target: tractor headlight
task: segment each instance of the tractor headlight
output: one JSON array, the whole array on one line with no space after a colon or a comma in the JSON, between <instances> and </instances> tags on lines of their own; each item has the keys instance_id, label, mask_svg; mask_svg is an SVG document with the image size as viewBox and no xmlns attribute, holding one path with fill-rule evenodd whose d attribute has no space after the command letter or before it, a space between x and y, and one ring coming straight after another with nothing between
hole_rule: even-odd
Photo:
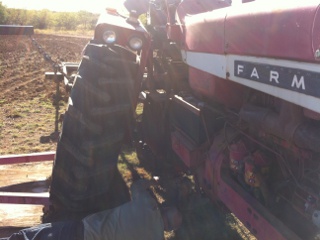
<instances>
[{"instance_id":1,"label":"tractor headlight","mask_svg":"<svg viewBox=\"0 0 320 240\"><path fill-rule=\"evenodd\" d=\"M141 49L143 44L143 40L140 38L136 36L132 36L134 37L131 37L129 41L129 45L131 49L137 51Z\"/></svg>"},{"instance_id":2,"label":"tractor headlight","mask_svg":"<svg viewBox=\"0 0 320 240\"><path fill-rule=\"evenodd\" d=\"M111 30L108 30L104 32L102 37L103 37L104 42L108 44L113 44L116 40L116 34L115 32Z\"/></svg>"}]
</instances>

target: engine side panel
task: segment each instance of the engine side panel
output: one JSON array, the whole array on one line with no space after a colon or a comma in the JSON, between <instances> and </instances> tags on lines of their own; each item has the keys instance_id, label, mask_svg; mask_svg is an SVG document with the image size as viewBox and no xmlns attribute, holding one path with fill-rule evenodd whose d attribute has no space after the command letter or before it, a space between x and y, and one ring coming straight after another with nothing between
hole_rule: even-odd
<instances>
[{"instance_id":1,"label":"engine side panel","mask_svg":"<svg viewBox=\"0 0 320 240\"><path fill-rule=\"evenodd\" d=\"M314 50L312 45L313 39L313 25L318 8L318 5L311 4L309 5L302 5L301 2L294 2L284 5L281 2L276 4L262 4L258 1L256 2L248 3L239 8L231 8L226 19L225 33L226 41L226 53L229 54L243 55L260 56L284 59L295 59L301 61L314 61Z\"/></svg>"},{"instance_id":2,"label":"engine side panel","mask_svg":"<svg viewBox=\"0 0 320 240\"><path fill-rule=\"evenodd\" d=\"M240 109L242 105L244 98L245 91L244 87L236 83L230 81L226 81L223 79L213 75L206 72L201 71L195 68L189 67L189 83L192 89L199 94L215 100L223 104L227 107L236 109Z\"/></svg>"}]
</instances>

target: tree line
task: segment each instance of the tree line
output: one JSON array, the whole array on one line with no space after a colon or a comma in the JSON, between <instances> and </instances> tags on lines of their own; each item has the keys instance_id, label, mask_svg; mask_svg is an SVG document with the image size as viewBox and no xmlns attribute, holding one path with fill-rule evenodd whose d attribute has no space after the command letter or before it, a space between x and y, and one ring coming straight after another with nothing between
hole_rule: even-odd
<instances>
[{"instance_id":1,"label":"tree line","mask_svg":"<svg viewBox=\"0 0 320 240\"><path fill-rule=\"evenodd\" d=\"M94 14L86 11L72 12L55 12L47 10L34 10L18 9L8 8L0 2L0 25L32 25L36 29L43 29L66 30L90 30L94 29L96 23L99 16L98 14Z\"/></svg>"}]
</instances>

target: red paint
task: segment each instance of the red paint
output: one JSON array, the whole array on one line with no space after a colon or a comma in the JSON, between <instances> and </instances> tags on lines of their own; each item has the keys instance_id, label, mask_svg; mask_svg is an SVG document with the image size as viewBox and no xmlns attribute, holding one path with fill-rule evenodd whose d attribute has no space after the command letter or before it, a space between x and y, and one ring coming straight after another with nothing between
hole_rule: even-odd
<instances>
[{"instance_id":1,"label":"red paint","mask_svg":"<svg viewBox=\"0 0 320 240\"><path fill-rule=\"evenodd\" d=\"M186 31L185 38L186 50L209 53L224 54L225 50L225 29L224 25L227 12L228 8L222 8L224 9L215 10L213 14L209 12L197 15L197 17L190 16L185 18Z\"/></svg>"},{"instance_id":2,"label":"red paint","mask_svg":"<svg viewBox=\"0 0 320 240\"><path fill-rule=\"evenodd\" d=\"M246 3L241 7L229 12L226 19L225 27L226 31L225 36L225 40L227 45L226 52L228 54L244 55L259 56L282 59L287 59L305 61L314 61L314 51L312 47L313 38L318 39L315 44L319 46L320 39L318 30L313 34L313 26L318 6L310 5L304 5L300 2L293 3L283 5L271 3L267 5L258 2Z\"/></svg>"},{"instance_id":3,"label":"red paint","mask_svg":"<svg viewBox=\"0 0 320 240\"><path fill-rule=\"evenodd\" d=\"M244 224L259 240L264 240L275 239L279 240L290 239L292 240L300 238L288 228L259 203L259 202L243 189L231 178L228 169L228 159L223 153L223 149L221 149L221 140L224 136L220 136L213 144L209 154L210 158L206 162L206 167L210 167L210 169L206 169L206 177L207 181L213 181L210 183L213 187L214 193Z\"/></svg>"},{"instance_id":4,"label":"red paint","mask_svg":"<svg viewBox=\"0 0 320 240\"><path fill-rule=\"evenodd\" d=\"M315 112L311 110L304 108L303 110L304 116L305 116L312 119L317 120L319 121L320 119L320 113Z\"/></svg>"},{"instance_id":5,"label":"red paint","mask_svg":"<svg viewBox=\"0 0 320 240\"><path fill-rule=\"evenodd\" d=\"M17 193L9 192L0 192L0 205L1 203L10 204L26 204L39 205L43 205L48 206L49 204L49 194L48 192L42 193L27 193L21 192Z\"/></svg>"},{"instance_id":6,"label":"red paint","mask_svg":"<svg viewBox=\"0 0 320 240\"><path fill-rule=\"evenodd\" d=\"M34 162L45 161L54 160L55 154L55 152L44 152L40 153L25 154L17 155L8 155L0 156L0 165L8 164L25 163L30 162Z\"/></svg>"},{"instance_id":7,"label":"red paint","mask_svg":"<svg viewBox=\"0 0 320 240\"><path fill-rule=\"evenodd\" d=\"M320 30L319 32L320 26L320 4L316 10L316 12L313 24L312 33L312 48L313 52L314 52L320 49ZM319 59L316 60L319 61Z\"/></svg>"},{"instance_id":8,"label":"red paint","mask_svg":"<svg viewBox=\"0 0 320 240\"><path fill-rule=\"evenodd\" d=\"M245 4L236 8L229 7L211 11L215 8L205 2L200 4L196 1L184 1L179 5L177 13L179 17L181 26L181 30L185 35L185 49L190 51L208 53L245 55L252 56L260 56L272 58L287 59L310 62L315 61L314 56L316 50L320 50L320 34L318 30L320 26L320 13L318 5L304 5L300 2L296 3L282 5L277 3L271 3L267 5L256 2ZM205 11L202 6L208 6Z\"/></svg>"},{"instance_id":9,"label":"red paint","mask_svg":"<svg viewBox=\"0 0 320 240\"><path fill-rule=\"evenodd\" d=\"M170 25L170 24L166 26L167 34L168 39L169 39L177 43L181 43L181 42L183 39L182 33L181 26L177 25Z\"/></svg>"},{"instance_id":10,"label":"red paint","mask_svg":"<svg viewBox=\"0 0 320 240\"><path fill-rule=\"evenodd\" d=\"M225 155L226 146L223 144L225 140L223 132L216 137L208 154L209 157L205 161L198 169L196 174L206 193L212 200L218 199L224 203L244 224L259 240L278 239L276 240L292 239L301 239L273 215L262 205L247 192L236 182L230 177L229 164L229 160L227 155ZM233 131L229 131L228 134L232 135ZM241 144L239 141L239 147Z\"/></svg>"},{"instance_id":11,"label":"red paint","mask_svg":"<svg viewBox=\"0 0 320 240\"><path fill-rule=\"evenodd\" d=\"M320 26L320 12L317 5L309 5L300 2L292 4L271 2L267 6L258 1L244 4L236 8L231 7L219 9L210 12L210 6L205 13L194 5L198 1L183 1L178 8L178 14L184 27L185 41L185 50L194 52L218 54L219 55L241 55L292 60L312 62L316 62L314 55L316 50L320 50L320 34L318 30ZM224 104L227 107L239 109L244 98L245 87L230 82L212 75L190 67L189 74L189 82L191 87L197 94L205 96ZM223 64L211 62L205 64Z\"/></svg>"},{"instance_id":12,"label":"red paint","mask_svg":"<svg viewBox=\"0 0 320 240\"><path fill-rule=\"evenodd\" d=\"M201 161L201 157L202 149L197 148L195 144L194 144L185 137L180 133L176 131L171 134L172 147L174 151L181 159L188 168L192 168L198 165Z\"/></svg>"},{"instance_id":13,"label":"red paint","mask_svg":"<svg viewBox=\"0 0 320 240\"><path fill-rule=\"evenodd\" d=\"M299 2L286 4L271 2L266 5L258 1L241 5L237 8L229 7L216 10L209 12L215 8L211 6L205 11L196 4L196 1L183 1L177 10L181 20L181 23L185 25L186 49L197 52L259 56L274 58L307 61L314 61L314 54L316 50L320 48L320 33L318 30L320 26L320 13L318 5L309 5ZM192 14L206 12L201 14L194 15Z\"/></svg>"},{"instance_id":14,"label":"red paint","mask_svg":"<svg viewBox=\"0 0 320 240\"><path fill-rule=\"evenodd\" d=\"M226 79L219 78L210 74L194 68L189 67L189 82L190 86L195 92L215 100L219 102L224 104L226 107L238 109L242 106L244 98L244 87L234 82L225 80Z\"/></svg>"},{"instance_id":15,"label":"red paint","mask_svg":"<svg viewBox=\"0 0 320 240\"><path fill-rule=\"evenodd\" d=\"M230 6L230 3L227 1L223 1L203 0L185 0L180 3L180 4L177 9L178 21L184 24L185 18L188 15L193 15L201 13L208 12L213 10Z\"/></svg>"},{"instance_id":16,"label":"red paint","mask_svg":"<svg viewBox=\"0 0 320 240\"><path fill-rule=\"evenodd\" d=\"M21 204L47 205L49 205L49 192L41 193L30 193L18 192L20 193L14 192L0 192L0 203ZM55 157L55 152L42 152L40 153L25 154L17 155L8 155L0 156L0 165L11 164L23 163L34 162L49 161L53 161Z\"/></svg>"},{"instance_id":17,"label":"red paint","mask_svg":"<svg viewBox=\"0 0 320 240\"><path fill-rule=\"evenodd\" d=\"M263 208L264 207L259 203L251 196L242 189L237 189L237 191L228 184L221 179L220 184L218 188L218 193L219 199L223 201L226 206L236 215L255 236L260 240L266 240L273 239L282 240L288 239L292 240L300 238L290 230L280 221ZM236 186L236 184L232 187Z\"/></svg>"}]
</instances>

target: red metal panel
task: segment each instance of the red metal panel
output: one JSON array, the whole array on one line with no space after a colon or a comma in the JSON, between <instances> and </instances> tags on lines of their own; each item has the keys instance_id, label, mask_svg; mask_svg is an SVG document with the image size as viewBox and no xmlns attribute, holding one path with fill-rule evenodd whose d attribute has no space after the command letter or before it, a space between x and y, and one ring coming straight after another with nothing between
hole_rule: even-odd
<instances>
[{"instance_id":1,"label":"red metal panel","mask_svg":"<svg viewBox=\"0 0 320 240\"><path fill-rule=\"evenodd\" d=\"M215 9L222 8L229 6L230 6L230 2L229 1L209 0L183 0L180 4L177 9L177 14L181 23L183 23L186 15L193 15L197 14L211 11Z\"/></svg>"},{"instance_id":2,"label":"red metal panel","mask_svg":"<svg viewBox=\"0 0 320 240\"><path fill-rule=\"evenodd\" d=\"M182 134L177 131L176 131L171 134L172 146L173 149L177 155L178 155L188 168L191 168L199 164L200 158L200 154L199 149L195 148L197 147L189 141L184 137L183 138Z\"/></svg>"},{"instance_id":3,"label":"red metal panel","mask_svg":"<svg viewBox=\"0 0 320 240\"><path fill-rule=\"evenodd\" d=\"M290 2L284 1L271 1L267 4L263 4L259 1L244 4L240 7L233 10L231 7L226 20L226 51L228 54L247 55L270 57L286 59L293 59L307 61L314 61L314 54L312 46L313 27L318 5L315 1L309 5L302 1L294 1ZM316 35L319 36L318 29Z\"/></svg>"},{"instance_id":4,"label":"red metal panel","mask_svg":"<svg viewBox=\"0 0 320 240\"><path fill-rule=\"evenodd\" d=\"M218 191L218 196L223 202L245 225L257 238L262 240L264 239L268 240L269 239L286 240L284 239L296 240L300 239L297 235L290 230L280 221L264 209L265 208L251 196L238 186L237 183L232 184L232 181L225 182L222 178L219 182ZM237 192L235 189L238 187Z\"/></svg>"},{"instance_id":5,"label":"red metal panel","mask_svg":"<svg viewBox=\"0 0 320 240\"><path fill-rule=\"evenodd\" d=\"M304 115L309 118L316 120L320 120L320 113L315 112L311 110L304 108L303 111Z\"/></svg>"},{"instance_id":6,"label":"red metal panel","mask_svg":"<svg viewBox=\"0 0 320 240\"><path fill-rule=\"evenodd\" d=\"M0 165L8 164L23 163L30 162L34 162L45 161L54 160L55 154L55 152L51 151L53 152L45 152L28 154L14 155L6 155L0 156Z\"/></svg>"},{"instance_id":7,"label":"red metal panel","mask_svg":"<svg viewBox=\"0 0 320 240\"><path fill-rule=\"evenodd\" d=\"M30 193L18 192L20 193L14 192L0 192L0 203L20 204L25 204L40 205L44 205L48 206L49 204L49 194L48 192L42 193Z\"/></svg>"},{"instance_id":8,"label":"red metal panel","mask_svg":"<svg viewBox=\"0 0 320 240\"><path fill-rule=\"evenodd\" d=\"M320 59L320 5L319 5L316 11L316 17L315 15L312 31L312 49L317 56L316 56L316 60L319 61Z\"/></svg>"},{"instance_id":9,"label":"red metal panel","mask_svg":"<svg viewBox=\"0 0 320 240\"><path fill-rule=\"evenodd\" d=\"M200 70L190 67L189 70L189 82L191 87L194 91L210 98L218 101L222 103L226 106L238 109L242 106L242 104L244 97L244 87L236 83L222 79Z\"/></svg>"},{"instance_id":10,"label":"red metal panel","mask_svg":"<svg viewBox=\"0 0 320 240\"><path fill-rule=\"evenodd\" d=\"M224 24L227 13L228 8L225 8L205 13L194 16L186 17L186 46L187 50L198 52L213 53L220 54L224 54L225 47Z\"/></svg>"},{"instance_id":11,"label":"red metal panel","mask_svg":"<svg viewBox=\"0 0 320 240\"><path fill-rule=\"evenodd\" d=\"M166 26L167 35L169 39L175 42L179 43L183 40L182 31L182 27L179 25L172 25L170 24Z\"/></svg>"},{"instance_id":12,"label":"red metal panel","mask_svg":"<svg viewBox=\"0 0 320 240\"><path fill-rule=\"evenodd\" d=\"M212 193L217 194L218 198L234 213L257 238L263 240L275 239L280 240L288 239L295 240L300 238L262 206L262 205L230 178L228 166L228 160L222 151L221 144L223 138L221 134L215 142L214 142L209 154L210 158L207 161L206 167L211 169L206 169L205 178L212 187Z\"/></svg>"}]
</instances>

